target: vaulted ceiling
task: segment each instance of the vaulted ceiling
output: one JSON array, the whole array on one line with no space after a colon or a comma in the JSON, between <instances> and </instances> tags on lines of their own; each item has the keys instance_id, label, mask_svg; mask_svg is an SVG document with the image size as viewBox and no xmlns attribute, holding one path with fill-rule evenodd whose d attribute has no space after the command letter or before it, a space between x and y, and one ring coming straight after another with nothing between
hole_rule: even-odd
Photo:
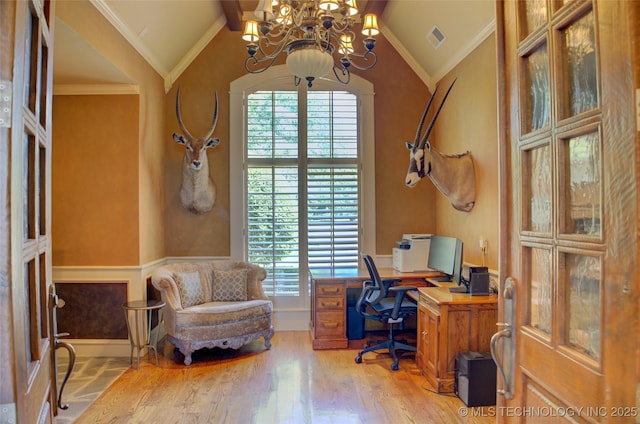
<instances>
[{"instance_id":1,"label":"vaulted ceiling","mask_svg":"<svg viewBox=\"0 0 640 424\"><path fill-rule=\"evenodd\" d=\"M244 17L252 13L258 0L89 0L165 80L165 87L170 87L177 77L225 25L241 34ZM381 32L426 84L431 87L494 31L495 21L493 0L358 0L359 9L378 13ZM55 28L54 63L54 85L71 84L133 84L128 77L104 58L90 45L61 20L57 19ZM437 40L433 31L440 33Z\"/></svg>"}]
</instances>

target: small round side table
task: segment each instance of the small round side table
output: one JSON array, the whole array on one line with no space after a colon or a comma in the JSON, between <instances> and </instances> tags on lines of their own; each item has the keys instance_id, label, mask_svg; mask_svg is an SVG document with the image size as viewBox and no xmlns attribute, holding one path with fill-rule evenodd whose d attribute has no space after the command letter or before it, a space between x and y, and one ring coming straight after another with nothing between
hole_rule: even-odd
<instances>
[{"instance_id":1,"label":"small round side table","mask_svg":"<svg viewBox=\"0 0 640 424\"><path fill-rule=\"evenodd\" d=\"M142 349L149 348L149 360L152 349L154 351L157 367L159 365L157 347L158 332L163 322L162 309L165 305L165 301L155 300L128 301L122 305L125 315L127 326L129 339L131 346L130 363L133 363L133 350L136 349L137 364L136 369L140 369L140 353ZM152 323L151 319L153 310L158 310L158 322L157 327L151 328ZM134 318L134 326L131 325L131 314ZM155 333L152 339L152 331Z\"/></svg>"}]
</instances>

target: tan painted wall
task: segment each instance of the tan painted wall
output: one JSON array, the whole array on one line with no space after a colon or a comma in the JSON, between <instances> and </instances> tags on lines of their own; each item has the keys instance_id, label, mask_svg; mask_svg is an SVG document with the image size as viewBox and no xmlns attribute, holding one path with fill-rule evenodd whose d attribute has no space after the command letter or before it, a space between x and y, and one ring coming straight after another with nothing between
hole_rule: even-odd
<instances>
[{"instance_id":1,"label":"tan painted wall","mask_svg":"<svg viewBox=\"0 0 640 424\"><path fill-rule=\"evenodd\" d=\"M436 228L434 202L436 190L432 184L420 184L410 189L404 184L409 162L409 152L405 145L406 141L413 142L425 106L431 94L426 86L405 62L393 47L383 37L379 37L375 49L379 53L378 64L372 71L358 73L362 77L374 83L375 99L376 173L377 255L392 254L392 248L397 247L396 241L401 239L403 233L433 233Z\"/></svg>"},{"instance_id":2,"label":"tan painted wall","mask_svg":"<svg viewBox=\"0 0 640 424\"><path fill-rule=\"evenodd\" d=\"M233 33L224 28L180 77L168 95L166 110L167 129L165 138L167 147L166 158L166 252L168 256L195 255L225 256L229 254L229 165L229 119L229 83L245 74L243 64L247 53L239 33ZM404 232L433 232L435 228L435 212L433 206L434 186L425 184L413 189L406 188L404 183L408 162L408 154L403 141L413 139L422 111L429 95L428 89L385 39L380 36L375 49L378 54L378 65L372 70L364 72L357 71L358 75L374 83L375 97L377 254L391 254L391 249ZM179 200L180 175L183 147L172 141L170 135L179 130L175 116L174 102L178 84L182 87L181 100L183 120L193 135L203 135L210 125L214 91L218 90L220 98L220 118L214 136L221 138L221 143L208 153L212 177L217 187L217 203L211 213L197 217L182 209Z\"/></svg>"},{"instance_id":3,"label":"tan painted wall","mask_svg":"<svg viewBox=\"0 0 640 424\"><path fill-rule=\"evenodd\" d=\"M491 35L440 82L443 87L448 87L453 79L457 80L437 121L434 147L442 153L453 154L470 150L474 161L476 176L476 204L469 213L456 211L439 191L436 196L436 213L437 233L460 238L464 243L464 261L478 265L483 262L478 238L482 237L489 241L485 265L498 270L498 155L497 132L497 81L495 36Z\"/></svg>"},{"instance_id":4,"label":"tan painted wall","mask_svg":"<svg viewBox=\"0 0 640 424\"><path fill-rule=\"evenodd\" d=\"M66 245L58 244L58 238L53 238L54 266L94 265L103 264L119 265L132 264L143 264L165 257L164 240L164 190L163 179L164 167L165 97L162 79L153 69L95 8L89 1L58 1L55 14L67 24L113 64L130 77L139 87L136 112L136 125L125 136L128 140L127 150L122 153L126 158L113 157L110 170L103 177L108 180L124 174L130 176L127 184L138 193L135 198L131 198L128 190L112 192L106 202L110 204L126 204L136 210L136 214L130 217L131 222L124 223L135 242L135 252L129 252L130 245L125 258L122 251L106 252L98 258L88 249L79 249L80 245L95 246L105 242L97 235L100 231L87 231L77 236L82 238ZM90 223L78 222L69 216L56 212L56 198L54 197L53 215L58 217L53 221L55 235L57 224L62 228L86 225L90 227L110 220L110 208L94 208L95 221ZM54 147L58 141L56 137L56 130L66 130L63 118L66 114L72 115L70 124L76 120L72 111L56 110L56 104L60 104L60 98L54 101ZM112 99L101 97L109 104L127 96L116 96ZM62 159L61 167L70 167L69 163ZM129 163L127 158L136 158L136 163ZM54 163L54 185L59 184L55 179L56 167ZM121 107L126 108L130 100L126 100ZM78 175L80 180L91 175Z\"/></svg>"},{"instance_id":5,"label":"tan painted wall","mask_svg":"<svg viewBox=\"0 0 640 424\"><path fill-rule=\"evenodd\" d=\"M58 15L110 60L140 84L137 178L139 211L137 224L138 264L167 256L225 256L229 254L229 165L229 117L229 83L245 73L243 66L246 50L239 34L223 29L180 76L166 96L162 88L162 80L88 2L59 2ZM389 254L403 233L449 233L463 239L467 244L465 260L480 262L477 239L481 234L489 240L489 265L497 268L497 254L491 249L497 247L497 147L495 143L495 49L492 41L486 41L447 77L458 76L458 82L439 120L439 125L431 139L436 147L441 136L449 141L443 152L450 153L471 149L474 155L478 177L478 203L470 214L455 212L427 179L411 190L404 185L408 159L405 141L412 141L422 112L430 94L428 89L386 40L381 35L377 42L378 65L371 71L353 71L374 84L375 93L377 254ZM178 84L182 87L182 110L185 123L192 134L203 135L210 126L214 91L218 90L220 101L220 117L214 136L221 139L220 145L208 152L211 175L218 189L215 210L202 216L195 216L184 210L178 201L183 147L172 141L171 134L179 131L175 115L174 103ZM87 252L71 253L58 249L54 238L54 249L59 253L54 259L54 266L93 264ZM101 241L88 233L86 241L88 245ZM114 257L102 259L108 263L122 261ZM111 202L120 202L119 193L114 193ZM71 226L74 222L61 222L62 226ZM129 257L124 263L133 263Z\"/></svg>"},{"instance_id":6,"label":"tan painted wall","mask_svg":"<svg viewBox=\"0 0 640 424\"><path fill-rule=\"evenodd\" d=\"M137 182L138 158L137 150L130 147L137 145L139 107L137 95L102 96L84 95L80 96L55 96L53 103L52 200L52 221L53 263L57 265L137 265L139 261L138 218L139 214L138 201L139 194Z\"/></svg>"}]
</instances>

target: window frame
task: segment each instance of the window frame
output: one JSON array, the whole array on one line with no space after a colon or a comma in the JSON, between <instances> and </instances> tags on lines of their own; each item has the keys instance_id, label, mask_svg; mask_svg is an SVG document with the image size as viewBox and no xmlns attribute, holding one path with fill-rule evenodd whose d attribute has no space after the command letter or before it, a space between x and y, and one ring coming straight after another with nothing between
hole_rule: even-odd
<instances>
[{"instance_id":1,"label":"window frame","mask_svg":"<svg viewBox=\"0 0 640 424\"><path fill-rule=\"evenodd\" d=\"M246 203L246 162L247 113L246 102L248 94L260 90L296 90L292 76L285 65L277 65L260 74L246 74L230 83L230 134L229 147L230 209L229 213L230 233L230 258L238 260L247 260L247 250L245 233L247 224L245 215ZM373 84L356 75L352 75L350 84L345 86L335 81L322 78L314 80L313 90L331 90L350 91L358 97L359 119L359 145L360 171L359 188L360 192L359 221L359 231L360 251L375 253L376 238L375 221L375 146ZM309 309L308 285L302 281L300 289L300 297L274 297L274 308L295 309ZM296 89L307 90L306 85L302 84Z\"/></svg>"}]
</instances>

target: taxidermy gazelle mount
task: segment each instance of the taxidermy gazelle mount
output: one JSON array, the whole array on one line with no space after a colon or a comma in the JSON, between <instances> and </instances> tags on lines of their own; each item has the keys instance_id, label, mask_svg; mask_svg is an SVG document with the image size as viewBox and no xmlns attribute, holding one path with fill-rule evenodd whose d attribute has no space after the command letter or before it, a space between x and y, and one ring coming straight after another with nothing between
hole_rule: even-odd
<instances>
[{"instance_id":1,"label":"taxidermy gazelle mount","mask_svg":"<svg viewBox=\"0 0 640 424\"><path fill-rule=\"evenodd\" d=\"M186 128L181 117L180 106L180 87L178 87L176 99L176 114L179 126L184 135L174 133L173 138L176 142L185 146L185 152L182 164L182 179L180 193L181 202L183 207L192 213L199 215L211 211L216 199L216 189L213 181L209 173L208 159L206 149L216 147L220 143L220 138L210 138L214 131L218 120L218 94L215 92L215 102L212 126L206 135L201 138L193 137Z\"/></svg>"},{"instance_id":2,"label":"taxidermy gazelle mount","mask_svg":"<svg viewBox=\"0 0 640 424\"><path fill-rule=\"evenodd\" d=\"M475 178L474 165L469 151L461 154L451 155L444 155L433 149L428 139L437 118L455 82L455 79L450 86L422 137L420 136L428 113L437 91L437 87L427 105L422 116L413 144L407 141L406 145L410 152L410 162L405 182L408 187L414 187L425 175L429 177L437 189L448 198L455 209L467 212L471 210L475 203Z\"/></svg>"}]
</instances>

